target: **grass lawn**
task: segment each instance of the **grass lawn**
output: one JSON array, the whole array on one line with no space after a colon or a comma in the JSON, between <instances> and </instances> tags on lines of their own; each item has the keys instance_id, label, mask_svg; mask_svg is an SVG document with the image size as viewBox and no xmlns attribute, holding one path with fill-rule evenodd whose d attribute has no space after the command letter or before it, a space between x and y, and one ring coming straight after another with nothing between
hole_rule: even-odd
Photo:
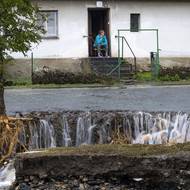
<instances>
[{"instance_id":1,"label":"grass lawn","mask_svg":"<svg viewBox=\"0 0 190 190\"><path fill-rule=\"evenodd\" d=\"M18 154L18 156L31 157L45 156L64 155L114 155L135 156L145 156L162 155L167 154L171 155L175 154L179 152L190 152L190 143L186 143L184 144L177 144L169 146L170 145L107 145L109 144L101 145L85 145L78 147L66 147L47 149L36 151L27 152L23 154Z\"/></svg>"},{"instance_id":2,"label":"grass lawn","mask_svg":"<svg viewBox=\"0 0 190 190\"><path fill-rule=\"evenodd\" d=\"M140 72L136 74L135 78L137 82L137 84L144 84L161 85L190 85L190 76L188 79L184 80L185 79L180 79L180 77L178 75L174 76L168 76L170 75L162 76L157 79L156 80L152 78L152 76L151 72Z\"/></svg>"}]
</instances>

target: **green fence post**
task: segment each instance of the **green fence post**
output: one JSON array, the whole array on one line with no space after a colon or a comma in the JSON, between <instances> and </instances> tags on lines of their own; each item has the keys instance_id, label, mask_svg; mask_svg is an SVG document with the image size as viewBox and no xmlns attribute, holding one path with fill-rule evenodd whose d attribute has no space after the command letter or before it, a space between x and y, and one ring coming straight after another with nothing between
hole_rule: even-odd
<instances>
[{"instance_id":1,"label":"green fence post","mask_svg":"<svg viewBox=\"0 0 190 190\"><path fill-rule=\"evenodd\" d=\"M120 47L120 32L118 29L118 63L119 65L118 70L118 74L119 82L121 77L120 68L121 61L120 50L121 52Z\"/></svg>"},{"instance_id":2,"label":"green fence post","mask_svg":"<svg viewBox=\"0 0 190 190\"><path fill-rule=\"evenodd\" d=\"M157 63L156 61L157 65L157 67L158 77L160 73L160 57L159 53L160 55L159 42L159 30L158 29L156 30L157 36Z\"/></svg>"},{"instance_id":3,"label":"green fence post","mask_svg":"<svg viewBox=\"0 0 190 190\"><path fill-rule=\"evenodd\" d=\"M34 62L33 51L31 54L31 81L33 84L33 72L34 66Z\"/></svg>"},{"instance_id":4,"label":"green fence post","mask_svg":"<svg viewBox=\"0 0 190 190\"><path fill-rule=\"evenodd\" d=\"M158 79L160 67L159 65L158 54L157 52L152 52L150 53L151 61L151 65L152 79L154 80Z\"/></svg>"}]
</instances>

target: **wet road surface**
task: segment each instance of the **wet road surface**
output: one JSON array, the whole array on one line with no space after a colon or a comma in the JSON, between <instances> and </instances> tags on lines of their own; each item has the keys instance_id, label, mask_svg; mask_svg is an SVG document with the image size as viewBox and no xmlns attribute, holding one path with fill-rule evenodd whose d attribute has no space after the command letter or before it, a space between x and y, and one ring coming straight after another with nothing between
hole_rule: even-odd
<instances>
[{"instance_id":1,"label":"wet road surface","mask_svg":"<svg viewBox=\"0 0 190 190\"><path fill-rule=\"evenodd\" d=\"M10 89L5 91L5 97L7 108L7 112L10 114L17 112L45 111L73 110L126 110L149 111L179 111L190 112L190 86L156 87L147 86L145 87L135 87L131 87L123 88L85 88L81 89L77 88L73 89L72 88L62 89Z\"/></svg>"}]
</instances>

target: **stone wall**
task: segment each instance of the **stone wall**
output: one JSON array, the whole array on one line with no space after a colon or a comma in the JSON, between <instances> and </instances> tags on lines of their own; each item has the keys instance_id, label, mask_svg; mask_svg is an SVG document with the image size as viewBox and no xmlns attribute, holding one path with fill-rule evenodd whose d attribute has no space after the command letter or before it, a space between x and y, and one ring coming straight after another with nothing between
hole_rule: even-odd
<instances>
[{"instance_id":1,"label":"stone wall","mask_svg":"<svg viewBox=\"0 0 190 190\"><path fill-rule=\"evenodd\" d=\"M71 73L75 75L81 74L84 75L88 75L93 73L90 62L90 59L86 58L81 59L77 58L76 59L68 58L66 59L34 59L33 70L33 74L43 71L44 69L48 69L48 71L52 71L53 72L57 70L57 71L65 73ZM32 66L31 59L18 59L10 63L5 65L5 78L8 80L19 80L24 81L31 80ZM169 68L171 69L176 68L182 68L186 70L186 68L190 68L190 58L186 57L182 58L173 58L161 57L160 60L160 65L164 68ZM149 71L151 70L150 59L148 58L137 58L137 70L140 71ZM133 63L133 59L132 58L128 58L126 59L129 63Z\"/></svg>"},{"instance_id":2,"label":"stone wall","mask_svg":"<svg viewBox=\"0 0 190 190\"><path fill-rule=\"evenodd\" d=\"M160 57L160 63L161 67L166 68L171 68L169 69L178 68L190 68L190 57ZM137 70L140 71L150 71L151 69L151 63L150 58L137 58ZM131 63L133 63L133 58L127 58L125 59Z\"/></svg>"},{"instance_id":3,"label":"stone wall","mask_svg":"<svg viewBox=\"0 0 190 190\"><path fill-rule=\"evenodd\" d=\"M171 148L159 146L142 146L138 145L133 147L125 145L126 146L115 146L106 145L95 147L85 146L78 148L55 149L29 153L26 153L17 155L15 163L16 171L16 181L15 186L21 190L23 186L27 189L35 189L60 190L64 189L71 190L122 190L164 190L168 189L175 190L179 189L188 190L190 189L190 158L189 145L170 146Z\"/></svg>"},{"instance_id":4,"label":"stone wall","mask_svg":"<svg viewBox=\"0 0 190 190\"><path fill-rule=\"evenodd\" d=\"M33 62L33 69L32 68L32 60L30 59L17 59L8 64L7 63L4 67L5 74L5 78L9 80L31 80L32 71L32 69L34 73L45 70L43 68L53 71L57 70L61 72L67 73L67 72L76 74L83 73L84 75L87 74L91 73L91 69L90 64L87 59L74 59L70 58L72 59L34 59Z\"/></svg>"},{"instance_id":5,"label":"stone wall","mask_svg":"<svg viewBox=\"0 0 190 190\"><path fill-rule=\"evenodd\" d=\"M32 71L31 66L31 60L29 59L18 59L13 61L12 61L4 65L4 77L8 80L31 80L31 75Z\"/></svg>"}]
</instances>

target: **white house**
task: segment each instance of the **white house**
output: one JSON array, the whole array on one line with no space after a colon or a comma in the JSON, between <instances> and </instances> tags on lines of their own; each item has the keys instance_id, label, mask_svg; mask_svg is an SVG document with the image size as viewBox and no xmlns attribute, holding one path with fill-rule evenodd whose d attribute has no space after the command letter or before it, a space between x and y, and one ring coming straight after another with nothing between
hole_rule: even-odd
<instances>
[{"instance_id":1,"label":"white house","mask_svg":"<svg viewBox=\"0 0 190 190\"><path fill-rule=\"evenodd\" d=\"M47 13L48 17L47 21L44 25L47 32L39 45L33 47L33 53L37 66L48 65L48 67L65 69L73 72L81 70L79 67L83 58L94 56L94 51L92 47L92 40L100 29L104 29L109 40L109 51L110 57L118 57L118 38L115 37L118 35L118 30L122 30L119 36L124 36L128 42L137 58L137 63L140 68L149 63L150 53L156 51L160 47L160 62L162 65L171 66L177 65L185 67L190 65L190 1L186 0L101 0L33 0L33 3L37 4L44 13ZM124 46L124 57L133 57L127 46ZM14 54L14 57L19 59L23 64L28 61L20 54ZM30 51L27 58L30 59ZM121 52L121 43L120 50Z\"/></svg>"}]
</instances>

